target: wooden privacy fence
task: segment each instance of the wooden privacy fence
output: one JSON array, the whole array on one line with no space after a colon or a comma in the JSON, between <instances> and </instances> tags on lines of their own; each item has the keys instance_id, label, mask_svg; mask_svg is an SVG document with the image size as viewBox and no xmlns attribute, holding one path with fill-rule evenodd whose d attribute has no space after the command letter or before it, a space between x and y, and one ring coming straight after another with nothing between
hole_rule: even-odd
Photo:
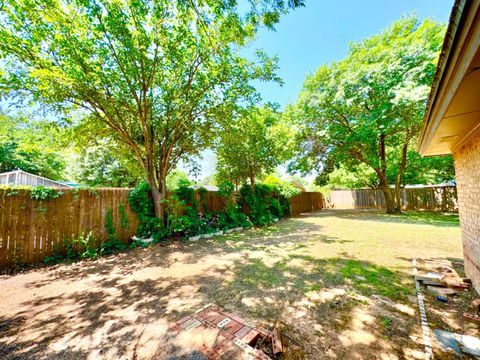
<instances>
[{"instance_id":1,"label":"wooden privacy fence","mask_svg":"<svg viewBox=\"0 0 480 360\"><path fill-rule=\"evenodd\" d=\"M115 228L115 237L122 242L128 243L130 238L137 233L138 221L137 217L128 204L129 189L107 188L93 190L59 189L64 195L48 200L32 200L30 190L11 188L9 189L0 189L0 268L8 268L15 264L42 263L45 256L51 256L54 249L62 244L65 239L73 239L91 232L99 242L108 240L108 227ZM301 193L291 199L291 212L293 216L303 213L321 209L323 205L321 193ZM224 198L213 192L207 192L200 194L196 192L195 197L203 211L216 212L225 210L226 203Z\"/></svg>"},{"instance_id":2,"label":"wooden privacy fence","mask_svg":"<svg viewBox=\"0 0 480 360\"><path fill-rule=\"evenodd\" d=\"M402 209L406 210L430 210L453 211L458 211L456 186L443 186L441 187L407 188L401 190ZM354 190L336 190L325 196L325 208L349 209L368 208L385 208L385 199L382 190L366 189L358 189Z\"/></svg>"},{"instance_id":3,"label":"wooden privacy fence","mask_svg":"<svg viewBox=\"0 0 480 360\"><path fill-rule=\"evenodd\" d=\"M31 199L30 190L11 189L0 189L0 268L10 267L14 264L38 263L43 261L44 257L52 255L52 250L66 239L72 239L91 231L98 241L108 240L107 218L111 219L111 224L115 229L115 236L120 240L126 242L137 232L138 219L128 205L128 189L101 189L93 191L85 190L56 189L64 194L60 197L49 200L37 200Z\"/></svg>"},{"instance_id":4,"label":"wooden privacy fence","mask_svg":"<svg viewBox=\"0 0 480 360\"><path fill-rule=\"evenodd\" d=\"M304 213L322 209L323 207L323 197L321 193L317 192L303 192L290 199L291 215L296 216L302 213Z\"/></svg>"}]
</instances>

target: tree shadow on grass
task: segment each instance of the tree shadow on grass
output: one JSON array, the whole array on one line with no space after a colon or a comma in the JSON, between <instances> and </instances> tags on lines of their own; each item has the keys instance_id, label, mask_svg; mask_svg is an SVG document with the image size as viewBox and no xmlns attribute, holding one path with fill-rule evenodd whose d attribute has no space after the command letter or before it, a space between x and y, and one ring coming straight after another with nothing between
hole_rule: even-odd
<instances>
[{"instance_id":1,"label":"tree shadow on grass","mask_svg":"<svg viewBox=\"0 0 480 360\"><path fill-rule=\"evenodd\" d=\"M88 357L103 358L120 358L127 354L129 358L142 341L143 333L146 327L153 336L153 344L150 348L151 355L160 352L157 348L163 345L162 351L166 358L188 354L191 349L179 349L165 342L168 337L168 323L209 301L196 291L198 287L210 287L217 288L223 283L219 274L214 276L196 276L179 279L164 279L156 281L150 279L126 281L121 277L106 278L93 283L91 290L81 290L54 296L37 297L22 304L21 310L12 316L1 315L0 320L0 329L2 333L0 340L0 353L3 359L83 359ZM170 353L164 353L166 348Z\"/></svg>"},{"instance_id":2,"label":"tree shadow on grass","mask_svg":"<svg viewBox=\"0 0 480 360\"><path fill-rule=\"evenodd\" d=\"M284 261L278 261L270 267L258 258L245 262L236 262L232 269L234 276L219 289L204 288L199 289L213 302L230 311L239 314L269 327L280 324L296 342L300 342L308 348L309 358L315 358L315 351L324 351L325 339L311 329L315 324L323 329L324 336L338 341L338 337L352 326L352 321L360 309L369 304L364 301L372 298L385 299L382 303L384 309L397 313L396 305L407 302L407 296L413 294L413 288L408 287L405 275L371 263L348 258L316 259L309 256L295 255ZM395 335L406 341L412 332L416 321L415 316L393 316L397 331ZM388 329L379 329L380 316L376 314L369 314L375 319L367 331L370 337L386 338L381 332ZM347 351L350 355L356 352L366 354L369 347L358 343L346 348L337 344L335 351ZM306 332L298 326L304 322L305 318L309 318L310 323ZM402 353L402 345L393 343L393 347L398 354Z\"/></svg>"},{"instance_id":3,"label":"tree shadow on grass","mask_svg":"<svg viewBox=\"0 0 480 360\"><path fill-rule=\"evenodd\" d=\"M188 354L189 349L179 349L172 345L167 332L167 324L207 303L212 302L235 314L268 327L279 324L288 331L288 335L305 346L307 358L316 359L320 351L324 351L324 338L312 331L299 330L296 315L299 311L309 311L311 319L310 330L315 322L324 327L323 335L338 342L340 334L349 328L357 313L358 308L364 306L364 301L356 295L369 296L376 294L401 302L409 290L404 288L399 274L367 262L346 258L318 259L308 256L294 255L270 266L260 259L254 259L246 255L233 261L228 268L228 277L225 269L221 267L209 269L208 274L175 278L126 280L120 273L103 274L94 281L89 279L92 288L55 295L45 295L26 301L15 315L0 317L0 327L3 336L0 340L0 351L6 359L80 359L93 356L97 358L119 358L136 352L145 345L145 329L152 334L151 354L161 354L160 359ZM333 347L334 351L353 353L366 352L367 345L358 343ZM318 295L318 300L310 299L310 307L298 311L299 304L311 293ZM374 325L365 330L376 337L381 335ZM157 265L149 262L140 262L144 267Z\"/></svg>"},{"instance_id":4,"label":"tree shadow on grass","mask_svg":"<svg viewBox=\"0 0 480 360\"><path fill-rule=\"evenodd\" d=\"M160 359L186 351L175 347L167 332L168 323L211 301L240 317L271 327L279 323L289 336L304 345L308 358L317 359L329 351L338 358L369 358L373 350L378 356L387 351L402 354L403 340L411 334L414 321L411 316L397 316L395 310L391 310L393 327L387 331L380 326L378 309L370 305L380 300L371 300L377 295L393 309L396 303L404 303L407 296L413 293L413 288L408 288L405 274L342 254L338 258L320 259L306 255L290 254L278 261L267 250L261 258L253 256L261 249L277 249L289 251L302 248L312 237L314 241L337 242L336 238L310 233L320 231L322 226L293 220L288 220L269 229L235 234L224 239L203 240L190 244L178 244L166 247L157 245L147 250L139 249L96 261L73 264L44 270L48 276L25 284L26 289L38 290L45 286L67 283L84 284L81 289L70 289L59 293L38 295L0 318L0 329L3 335L0 341L0 352L7 359L60 359L93 357L98 358L117 358L147 351ZM188 275L187 270L208 258L210 262L197 275ZM363 333L367 340L349 339L350 331ZM168 276L161 274L176 266L181 273ZM384 340L385 336L401 336L402 342L395 339ZM356 321L363 316L364 320L359 326ZM136 277L142 270L145 274L143 278ZM154 344L144 350L148 341Z\"/></svg>"},{"instance_id":5,"label":"tree shadow on grass","mask_svg":"<svg viewBox=\"0 0 480 360\"><path fill-rule=\"evenodd\" d=\"M398 215L385 214L385 210L371 209L355 209L351 210L341 209L325 209L320 212L312 213L312 217L317 217L321 218L328 217L332 217L349 220L359 220L388 223L401 223L425 225L432 225L444 227L459 227L459 218L458 213L449 213L429 211L405 211Z\"/></svg>"},{"instance_id":6,"label":"tree shadow on grass","mask_svg":"<svg viewBox=\"0 0 480 360\"><path fill-rule=\"evenodd\" d=\"M312 231L319 232L323 229L321 225L296 223L290 219L286 219L281 222L264 227L244 230L240 232L228 234L210 239L202 239L197 242L188 242L162 243L153 245L146 249L140 249L128 250L114 254L100 257L94 260L82 260L50 266L33 269L23 273L34 272L48 274L48 279L38 280L27 285L27 287L38 288L48 285L58 280L66 280L75 281L86 278L107 275L114 271L125 276L143 268L152 267L169 267L177 261L175 257L171 256L173 253L183 255L182 262L189 264L195 264L206 256L211 255L221 256L237 252L241 250L266 250L273 246L291 250L295 250L306 246L305 237ZM332 243L341 240L320 234L322 242Z\"/></svg>"}]
</instances>

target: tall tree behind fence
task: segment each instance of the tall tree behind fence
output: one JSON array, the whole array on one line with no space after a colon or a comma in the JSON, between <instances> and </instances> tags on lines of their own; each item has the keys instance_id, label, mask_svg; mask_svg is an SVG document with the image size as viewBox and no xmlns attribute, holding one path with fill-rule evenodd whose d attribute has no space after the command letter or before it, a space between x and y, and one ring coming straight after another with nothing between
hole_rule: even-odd
<instances>
[{"instance_id":1,"label":"tall tree behind fence","mask_svg":"<svg viewBox=\"0 0 480 360\"><path fill-rule=\"evenodd\" d=\"M444 186L442 187L408 188L401 190L402 208L405 210L430 210L453 211L458 211L457 196L456 186ZM325 208L349 209L366 208L385 208L385 199L382 190L364 189L358 189L354 190L336 190L325 196Z\"/></svg>"},{"instance_id":2,"label":"tall tree behind fence","mask_svg":"<svg viewBox=\"0 0 480 360\"><path fill-rule=\"evenodd\" d=\"M107 228L108 219L111 219L111 227L115 229L115 237L119 240L127 243L132 236L136 234L138 223L137 217L128 204L128 189L98 189L94 191L69 189L56 189L64 194L59 197L48 200L37 200L31 199L31 190L13 189L0 189L0 268L8 268L15 264L42 263L45 256L51 256L54 248L61 245L65 239L74 239L83 234L92 233L98 241L107 241L109 234ZM321 209L323 205L321 193L302 193L291 199L291 212L294 216L304 212ZM224 210L226 204L225 199L214 192L206 192L201 195L197 192L195 196L203 211L215 212Z\"/></svg>"}]
</instances>

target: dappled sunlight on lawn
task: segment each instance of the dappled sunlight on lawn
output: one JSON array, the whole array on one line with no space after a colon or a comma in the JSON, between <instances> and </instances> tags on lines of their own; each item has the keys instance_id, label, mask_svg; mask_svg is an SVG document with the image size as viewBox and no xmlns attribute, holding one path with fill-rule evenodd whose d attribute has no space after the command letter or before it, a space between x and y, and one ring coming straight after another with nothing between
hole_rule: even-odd
<instances>
[{"instance_id":1,"label":"dappled sunlight on lawn","mask_svg":"<svg viewBox=\"0 0 480 360\"><path fill-rule=\"evenodd\" d=\"M460 231L456 226L441 226L442 218L437 215L434 223L430 221L433 216L406 217L407 221L394 221L378 212L329 210L286 220L272 226L185 244L157 245L91 261L84 261L36 270L0 278L0 329L4 335L0 342L0 350L10 358L62 359L71 358L109 359L114 358L165 358L170 355L189 354L188 340L173 337L168 331L169 323L207 303L214 303L228 311L267 328L278 325L284 334L300 344L307 358L369 359L372 351L384 359L418 358L422 348L410 338L420 336L411 272L411 257L461 257Z\"/></svg>"}]
</instances>

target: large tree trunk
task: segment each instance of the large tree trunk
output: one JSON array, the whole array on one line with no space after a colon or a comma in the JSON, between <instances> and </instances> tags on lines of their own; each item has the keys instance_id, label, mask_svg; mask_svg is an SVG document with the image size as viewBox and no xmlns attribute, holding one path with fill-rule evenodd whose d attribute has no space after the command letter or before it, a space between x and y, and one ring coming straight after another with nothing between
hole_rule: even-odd
<instances>
[{"instance_id":1,"label":"large tree trunk","mask_svg":"<svg viewBox=\"0 0 480 360\"><path fill-rule=\"evenodd\" d=\"M399 214L402 210L401 187L403 178L403 174L405 170L407 162L407 155L409 139L409 132L407 132L404 143L402 147L401 156L401 160L395 183L395 194L396 208Z\"/></svg>"},{"instance_id":2,"label":"large tree trunk","mask_svg":"<svg viewBox=\"0 0 480 360\"><path fill-rule=\"evenodd\" d=\"M166 194L165 181L160 179L158 184L153 175L148 175L148 182L151 189L152 196L154 205L155 215L158 218L164 218L164 199L166 198Z\"/></svg>"},{"instance_id":3,"label":"large tree trunk","mask_svg":"<svg viewBox=\"0 0 480 360\"><path fill-rule=\"evenodd\" d=\"M382 183L380 187L385 197L386 209L387 214L397 214L401 213L401 210L397 207L395 196L391 188L386 183Z\"/></svg>"},{"instance_id":4,"label":"large tree trunk","mask_svg":"<svg viewBox=\"0 0 480 360\"><path fill-rule=\"evenodd\" d=\"M401 213L402 211L402 203L401 190L400 186L397 186L397 183L394 189L393 188L394 195L394 199L395 203L394 205L396 213Z\"/></svg>"},{"instance_id":5,"label":"large tree trunk","mask_svg":"<svg viewBox=\"0 0 480 360\"><path fill-rule=\"evenodd\" d=\"M387 214L397 214L401 213L401 208L397 202L397 198L395 194L396 188L393 192L389 185L387 177L387 171L386 154L385 139L386 137L384 133L380 134L379 143L380 168L375 169L379 177L380 183L380 187L384 194L386 206L386 210Z\"/></svg>"}]
</instances>

